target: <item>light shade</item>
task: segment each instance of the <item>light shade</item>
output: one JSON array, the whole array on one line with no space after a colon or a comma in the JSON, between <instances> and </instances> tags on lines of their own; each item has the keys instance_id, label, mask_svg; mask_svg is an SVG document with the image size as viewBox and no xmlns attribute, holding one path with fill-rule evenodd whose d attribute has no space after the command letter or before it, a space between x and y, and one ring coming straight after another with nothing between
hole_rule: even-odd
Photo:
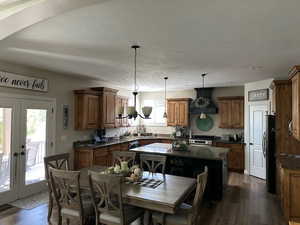
<instances>
[{"instance_id":1,"label":"light shade","mask_svg":"<svg viewBox=\"0 0 300 225\"><path fill-rule=\"evenodd\" d=\"M120 106L117 111L117 115L123 115L124 113L124 107L122 106Z\"/></svg>"},{"instance_id":2,"label":"light shade","mask_svg":"<svg viewBox=\"0 0 300 225\"><path fill-rule=\"evenodd\" d=\"M142 109L142 111L145 117L148 118L152 112L152 107L148 106L144 106Z\"/></svg>"},{"instance_id":3,"label":"light shade","mask_svg":"<svg viewBox=\"0 0 300 225\"><path fill-rule=\"evenodd\" d=\"M165 112L164 111L163 118L167 118L167 113Z\"/></svg>"},{"instance_id":4,"label":"light shade","mask_svg":"<svg viewBox=\"0 0 300 225\"><path fill-rule=\"evenodd\" d=\"M133 116L136 112L136 111L134 106L131 106L127 107L127 113L129 116Z\"/></svg>"},{"instance_id":5,"label":"light shade","mask_svg":"<svg viewBox=\"0 0 300 225\"><path fill-rule=\"evenodd\" d=\"M200 115L200 119L206 119L207 117L205 113L201 113Z\"/></svg>"}]
</instances>

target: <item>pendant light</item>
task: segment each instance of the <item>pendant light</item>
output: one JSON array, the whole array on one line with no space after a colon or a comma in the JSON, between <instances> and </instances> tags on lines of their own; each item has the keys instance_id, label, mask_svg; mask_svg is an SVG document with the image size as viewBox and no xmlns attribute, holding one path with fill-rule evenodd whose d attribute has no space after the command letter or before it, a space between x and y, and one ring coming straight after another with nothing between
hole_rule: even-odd
<instances>
[{"instance_id":1,"label":"pendant light","mask_svg":"<svg viewBox=\"0 0 300 225\"><path fill-rule=\"evenodd\" d=\"M168 77L164 77L165 83L165 111L163 115L163 118L167 118L167 111L166 113L167 107L167 96L166 98L167 92L167 85L166 87L167 83Z\"/></svg>"},{"instance_id":2,"label":"pendant light","mask_svg":"<svg viewBox=\"0 0 300 225\"><path fill-rule=\"evenodd\" d=\"M142 118L143 119L150 119L150 115L152 112L152 107L148 106L144 106L142 109L142 111L143 115L139 114L136 109L137 100L136 100L138 93L137 88L137 84L136 65L137 53L137 49L141 48L140 47L139 45L134 45L130 47L135 50L134 51L134 90L132 93L134 97L134 106L131 106L127 107L127 114L124 118L122 115L124 114L124 108L122 107L121 106L118 110L118 115L117 119L121 119L125 118L132 119L133 117L134 121L138 116Z\"/></svg>"},{"instance_id":3,"label":"pendant light","mask_svg":"<svg viewBox=\"0 0 300 225\"><path fill-rule=\"evenodd\" d=\"M207 115L206 114L202 112L200 115L200 119L206 119L207 117ZM202 81L203 87L204 89L204 82L205 76L208 74L205 73L201 75L202 77Z\"/></svg>"}]
</instances>

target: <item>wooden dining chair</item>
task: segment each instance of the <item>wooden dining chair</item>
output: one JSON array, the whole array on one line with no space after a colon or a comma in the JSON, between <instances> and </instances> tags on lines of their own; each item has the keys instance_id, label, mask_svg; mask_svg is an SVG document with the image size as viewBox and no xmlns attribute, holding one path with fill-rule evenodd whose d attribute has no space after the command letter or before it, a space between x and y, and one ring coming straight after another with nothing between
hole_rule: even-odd
<instances>
[{"instance_id":1,"label":"wooden dining chair","mask_svg":"<svg viewBox=\"0 0 300 225\"><path fill-rule=\"evenodd\" d=\"M144 216L144 210L140 208L127 205L123 204L121 183L122 179L121 177L113 175L108 175L100 174L97 172L89 171L89 181L93 204L96 216L96 225L104 224L115 225L128 225L133 222L139 218L141 219L141 224L143 224Z\"/></svg>"},{"instance_id":2,"label":"wooden dining chair","mask_svg":"<svg viewBox=\"0 0 300 225\"><path fill-rule=\"evenodd\" d=\"M52 168L65 170L69 170L69 162L70 154L68 153L62 153L64 154L60 154L49 156L44 157L44 160L45 174L48 187L49 195L48 214L48 221L50 222L54 205L54 199L49 172L49 168Z\"/></svg>"},{"instance_id":3,"label":"wooden dining chair","mask_svg":"<svg viewBox=\"0 0 300 225\"><path fill-rule=\"evenodd\" d=\"M208 171L207 167L205 167L204 172L198 175L197 178L197 184L196 191L192 205L189 205L185 203L182 203L179 208L177 213L173 215L167 215L162 213L154 212L152 214L152 220L154 225L159 225L157 224L166 225L197 225L198 220L198 216L200 209L201 203L205 189L207 181Z\"/></svg>"},{"instance_id":4,"label":"wooden dining chair","mask_svg":"<svg viewBox=\"0 0 300 225\"><path fill-rule=\"evenodd\" d=\"M65 217L67 225L69 225L71 220L73 221L74 219L79 220L80 225L84 225L87 224L88 220L93 213L93 209L91 199L83 199L81 194L80 183L79 179L80 179L80 171L72 171L62 170L51 168L49 168L51 183L53 192L58 208L58 225L62 225L63 220Z\"/></svg>"},{"instance_id":5,"label":"wooden dining chair","mask_svg":"<svg viewBox=\"0 0 300 225\"><path fill-rule=\"evenodd\" d=\"M113 165L118 164L120 165L122 161L127 161L129 166L130 167L134 165L135 163L136 158L136 154L135 152L123 151L114 151L113 154Z\"/></svg>"},{"instance_id":6,"label":"wooden dining chair","mask_svg":"<svg viewBox=\"0 0 300 225\"><path fill-rule=\"evenodd\" d=\"M151 173L157 173L159 172L163 174L164 176L165 172L166 162L167 157L165 156L156 155L150 154L140 154L140 167L143 168L144 168Z\"/></svg>"}]
</instances>

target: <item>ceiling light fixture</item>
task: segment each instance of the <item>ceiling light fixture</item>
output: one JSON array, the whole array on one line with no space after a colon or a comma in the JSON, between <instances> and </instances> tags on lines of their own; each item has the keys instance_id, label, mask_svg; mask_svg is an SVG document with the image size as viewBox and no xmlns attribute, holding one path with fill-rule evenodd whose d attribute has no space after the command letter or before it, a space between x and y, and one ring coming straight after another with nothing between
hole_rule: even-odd
<instances>
[{"instance_id":1,"label":"ceiling light fixture","mask_svg":"<svg viewBox=\"0 0 300 225\"><path fill-rule=\"evenodd\" d=\"M166 113L167 107L167 96L166 98L167 92L167 83L168 77L164 77L165 83L165 111L163 115L163 118L167 118L167 111Z\"/></svg>"},{"instance_id":2,"label":"ceiling light fixture","mask_svg":"<svg viewBox=\"0 0 300 225\"><path fill-rule=\"evenodd\" d=\"M207 117L207 115L206 114L202 112L200 115L200 119L206 119ZM204 89L204 82L205 76L208 74L205 73L201 75L202 77L202 81L203 87Z\"/></svg>"},{"instance_id":3,"label":"ceiling light fixture","mask_svg":"<svg viewBox=\"0 0 300 225\"><path fill-rule=\"evenodd\" d=\"M126 114L123 118L124 111L124 107L120 107L118 110L118 115L117 119L122 119L126 118L131 119L133 118L135 120L138 116L142 118L143 119L150 119L150 115L152 112L152 107L148 106L144 106L142 109L142 111L143 115L139 114L136 109L137 100L136 99L138 94L137 87L137 80L136 69L137 49L141 48L140 47L139 45L134 45L130 47L133 49L135 54L134 57L134 90L132 94L133 94L134 98L134 106L131 106L127 107L127 116Z\"/></svg>"}]
</instances>

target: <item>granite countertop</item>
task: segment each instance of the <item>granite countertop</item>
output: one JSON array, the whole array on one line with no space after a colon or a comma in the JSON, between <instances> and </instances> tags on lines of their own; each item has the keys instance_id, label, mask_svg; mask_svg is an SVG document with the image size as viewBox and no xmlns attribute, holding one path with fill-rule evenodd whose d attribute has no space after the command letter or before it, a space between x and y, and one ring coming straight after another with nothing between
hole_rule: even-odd
<instances>
[{"instance_id":1,"label":"granite countertop","mask_svg":"<svg viewBox=\"0 0 300 225\"><path fill-rule=\"evenodd\" d=\"M300 155L279 155L279 161L281 165L282 168L294 170L300 170Z\"/></svg>"},{"instance_id":2,"label":"granite countertop","mask_svg":"<svg viewBox=\"0 0 300 225\"><path fill-rule=\"evenodd\" d=\"M224 154L227 154L229 150L228 148L215 147L209 146L188 146L188 150L186 151L174 151L171 144L156 143L148 145L139 147L129 150L141 153L148 153L166 155L172 156L176 156L190 158L206 159L213 160L223 160L224 158Z\"/></svg>"},{"instance_id":3,"label":"granite countertop","mask_svg":"<svg viewBox=\"0 0 300 225\"><path fill-rule=\"evenodd\" d=\"M212 142L218 143L233 144L245 144L244 141L233 141L218 139L216 139Z\"/></svg>"},{"instance_id":4,"label":"granite countertop","mask_svg":"<svg viewBox=\"0 0 300 225\"><path fill-rule=\"evenodd\" d=\"M74 149L80 149L84 148L87 149L87 148L91 149L95 149L112 145L125 143L135 141L142 140L163 139L168 139L173 140L174 138L168 135L161 135L159 136L132 136L119 139L112 140L104 143L90 143L74 144Z\"/></svg>"}]
</instances>

